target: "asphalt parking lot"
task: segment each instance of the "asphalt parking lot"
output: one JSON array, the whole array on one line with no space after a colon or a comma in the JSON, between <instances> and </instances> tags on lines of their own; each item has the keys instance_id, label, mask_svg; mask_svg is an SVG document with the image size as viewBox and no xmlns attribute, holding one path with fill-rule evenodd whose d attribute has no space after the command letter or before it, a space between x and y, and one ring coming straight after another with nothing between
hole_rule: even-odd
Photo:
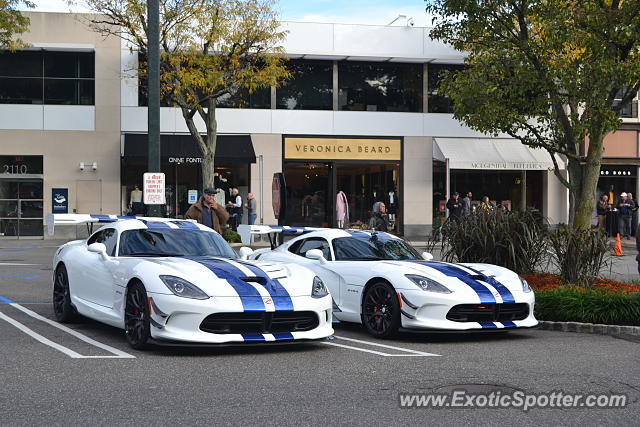
<instances>
[{"instance_id":1,"label":"asphalt parking lot","mask_svg":"<svg viewBox=\"0 0 640 427\"><path fill-rule=\"evenodd\" d=\"M604 336L536 330L513 331L503 334L404 334L392 340L379 341L372 339L357 326L341 324L335 326L335 340L295 345L207 348L162 347L142 352L127 347L122 331L89 320L65 326L54 323L51 301L51 259L59 241L0 241L0 425L30 425L217 424L348 424L359 425L412 423L493 425L502 421L522 425L547 424L578 425L608 424L635 425L640 414L640 343ZM519 391L529 394L560 392L567 394L625 394L628 402L625 408L606 409L586 408L536 408L526 411L512 408L400 408L400 393L434 393L453 389Z\"/></svg>"}]
</instances>

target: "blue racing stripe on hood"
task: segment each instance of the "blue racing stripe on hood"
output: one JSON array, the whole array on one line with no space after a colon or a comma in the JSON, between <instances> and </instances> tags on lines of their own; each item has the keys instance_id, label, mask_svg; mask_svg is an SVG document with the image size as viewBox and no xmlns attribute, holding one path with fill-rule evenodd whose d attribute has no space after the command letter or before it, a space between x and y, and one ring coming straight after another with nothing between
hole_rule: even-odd
<instances>
[{"instance_id":1,"label":"blue racing stripe on hood","mask_svg":"<svg viewBox=\"0 0 640 427\"><path fill-rule=\"evenodd\" d=\"M252 271L257 277L263 278L265 282L263 285L272 298L274 305L276 311L292 311L294 310L292 301L290 295L281 283L276 279L272 279L261 269L253 264L237 261L236 261Z\"/></svg>"},{"instance_id":2,"label":"blue racing stripe on hood","mask_svg":"<svg viewBox=\"0 0 640 427\"><path fill-rule=\"evenodd\" d=\"M208 268L218 277L225 280L234 288L241 300L244 311L265 311L264 303L260 294L251 284L247 283L239 278L245 275L238 269L229 263L225 261L217 259L204 259L190 258Z\"/></svg>"},{"instance_id":3,"label":"blue racing stripe on hood","mask_svg":"<svg viewBox=\"0 0 640 427\"><path fill-rule=\"evenodd\" d=\"M481 276L483 276L481 280L482 280L494 287L499 293L504 303L514 303L515 299L513 295L508 288L495 279L494 277L488 276L483 273L465 265L465 267Z\"/></svg>"},{"instance_id":4,"label":"blue racing stripe on hood","mask_svg":"<svg viewBox=\"0 0 640 427\"><path fill-rule=\"evenodd\" d=\"M458 267L451 265L437 262L427 261L419 261L417 260L412 262L427 266L436 270L448 276L457 278L474 290L480 299L480 303L494 303L496 302L495 298L489 289L485 285L470 277L471 274Z\"/></svg>"}]
</instances>

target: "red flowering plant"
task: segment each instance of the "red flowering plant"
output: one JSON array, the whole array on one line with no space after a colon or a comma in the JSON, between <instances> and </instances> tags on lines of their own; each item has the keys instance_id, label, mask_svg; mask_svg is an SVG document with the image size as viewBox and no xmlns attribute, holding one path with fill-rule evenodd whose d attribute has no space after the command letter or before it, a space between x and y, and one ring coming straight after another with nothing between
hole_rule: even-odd
<instances>
[{"instance_id":1,"label":"red flowering plant","mask_svg":"<svg viewBox=\"0 0 640 427\"><path fill-rule=\"evenodd\" d=\"M527 281L534 291L546 291L553 290L564 285L560 276L546 273L541 274L526 274L520 275ZM617 292L625 294L640 292L640 284L636 283L626 283L603 278L599 278L594 280L589 288L593 289L605 291ZM580 287L576 287L574 289L586 291L588 288Z\"/></svg>"}]
</instances>

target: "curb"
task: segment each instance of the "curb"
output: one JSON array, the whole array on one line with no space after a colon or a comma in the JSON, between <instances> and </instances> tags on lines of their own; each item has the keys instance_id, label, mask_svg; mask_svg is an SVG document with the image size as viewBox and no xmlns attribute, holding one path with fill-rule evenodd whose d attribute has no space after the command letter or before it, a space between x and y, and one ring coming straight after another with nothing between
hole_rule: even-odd
<instances>
[{"instance_id":1,"label":"curb","mask_svg":"<svg viewBox=\"0 0 640 427\"><path fill-rule=\"evenodd\" d=\"M567 332L584 333L617 336L627 336L632 335L640 337L640 326L625 326L587 323L573 322L539 321L539 329Z\"/></svg>"}]
</instances>

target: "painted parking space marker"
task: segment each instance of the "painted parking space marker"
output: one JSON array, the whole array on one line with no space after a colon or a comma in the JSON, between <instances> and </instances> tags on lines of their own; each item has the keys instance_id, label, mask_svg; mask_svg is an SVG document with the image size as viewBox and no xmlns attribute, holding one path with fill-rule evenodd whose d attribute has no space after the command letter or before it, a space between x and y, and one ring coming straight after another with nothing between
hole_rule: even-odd
<instances>
[{"instance_id":1,"label":"painted parking space marker","mask_svg":"<svg viewBox=\"0 0 640 427\"><path fill-rule=\"evenodd\" d=\"M16 303L10 303L9 305L36 319L55 327L89 344L104 350L112 354L112 356L81 356L78 358L135 358L135 356L103 343L97 341L76 331L40 315Z\"/></svg>"},{"instance_id":2,"label":"painted parking space marker","mask_svg":"<svg viewBox=\"0 0 640 427\"><path fill-rule=\"evenodd\" d=\"M17 278L30 280L38 278L42 277L41 276L36 274L32 275L22 275L8 274L6 275L0 275L0 278Z\"/></svg>"},{"instance_id":3,"label":"painted parking space marker","mask_svg":"<svg viewBox=\"0 0 640 427\"><path fill-rule=\"evenodd\" d=\"M0 263L0 266L41 266L41 264L22 263Z\"/></svg>"},{"instance_id":4,"label":"painted parking space marker","mask_svg":"<svg viewBox=\"0 0 640 427\"><path fill-rule=\"evenodd\" d=\"M324 344L369 353L380 355L386 357L428 357L432 356L439 357L440 355L432 353L423 352L411 349L404 348L362 340L340 336L333 336L338 339L371 346L395 350L405 353L403 354L397 354L387 353L380 351L373 350L331 342L324 342Z\"/></svg>"}]
</instances>

